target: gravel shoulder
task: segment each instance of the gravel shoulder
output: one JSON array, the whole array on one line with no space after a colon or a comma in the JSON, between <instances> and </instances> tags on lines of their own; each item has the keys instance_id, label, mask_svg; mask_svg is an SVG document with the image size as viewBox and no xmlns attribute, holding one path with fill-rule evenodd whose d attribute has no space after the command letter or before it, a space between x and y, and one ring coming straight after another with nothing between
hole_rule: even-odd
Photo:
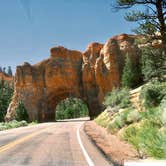
<instances>
[{"instance_id":1,"label":"gravel shoulder","mask_svg":"<svg viewBox=\"0 0 166 166\"><path fill-rule=\"evenodd\" d=\"M136 150L134 150L132 146L121 140L118 137L107 132L106 129L102 128L102 127L97 125L94 121L89 121L85 123L84 128L84 129L86 133L89 137L104 154L114 165L123 165L125 160L134 160L138 159L137 153Z\"/></svg>"}]
</instances>

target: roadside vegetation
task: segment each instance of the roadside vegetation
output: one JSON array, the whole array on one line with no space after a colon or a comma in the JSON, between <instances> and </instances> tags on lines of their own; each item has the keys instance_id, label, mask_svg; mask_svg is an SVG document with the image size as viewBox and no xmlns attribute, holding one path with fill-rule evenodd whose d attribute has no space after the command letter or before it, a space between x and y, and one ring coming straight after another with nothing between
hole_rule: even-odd
<instances>
[{"instance_id":1,"label":"roadside vegetation","mask_svg":"<svg viewBox=\"0 0 166 166\"><path fill-rule=\"evenodd\" d=\"M86 105L82 100L75 98L68 98L64 100L59 103L56 108L55 113L56 120L69 119L84 117L88 116L88 109Z\"/></svg>"},{"instance_id":2,"label":"roadside vegetation","mask_svg":"<svg viewBox=\"0 0 166 166\"><path fill-rule=\"evenodd\" d=\"M107 131L118 136L119 138L124 140L128 142L133 145L133 146L137 151L140 158L152 157L158 159L166 159L166 82L152 82L143 86L140 95L140 101L142 104L143 110L140 112L135 109L134 106L128 104L128 101L125 107L121 108L122 103L117 99L118 104L113 106L111 101L109 107L108 102L111 95L112 99L114 95L117 95L113 92L110 96L106 96L105 101L107 101L107 109L94 120L99 125L107 129ZM119 90L119 94L120 93L124 92ZM126 97L124 96L125 101Z\"/></svg>"},{"instance_id":3,"label":"roadside vegetation","mask_svg":"<svg viewBox=\"0 0 166 166\"><path fill-rule=\"evenodd\" d=\"M27 122L23 120L21 121L14 120L10 122L1 122L0 125L0 131L9 129L14 128L16 128L24 126L28 126L28 123Z\"/></svg>"}]
</instances>

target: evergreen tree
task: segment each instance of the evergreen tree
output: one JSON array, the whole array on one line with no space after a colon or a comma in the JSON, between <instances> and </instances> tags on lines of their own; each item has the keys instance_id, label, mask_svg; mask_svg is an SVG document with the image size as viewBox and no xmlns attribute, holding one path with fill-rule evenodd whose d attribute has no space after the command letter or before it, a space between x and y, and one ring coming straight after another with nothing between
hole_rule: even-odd
<instances>
[{"instance_id":1,"label":"evergreen tree","mask_svg":"<svg viewBox=\"0 0 166 166\"><path fill-rule=\"evenodd\" d=\"M135 31L138 33L144 35L152 41L152 39L160 39L162 42L165 50L166 44L166 0L116 0L116 2L117 3L113 4L114 9L127 9L131 8L135 6L142 6L141 10L135 10L137 9L131 10L127 13L126 12L125 18L127 21L138 22L139 24L139 26L137 30ZM160 35L157 35L156 32L159 32Z\"/></svg>"},{"instance_id":2,"label":"evergreen tree","mask_svg":"<svg viewBox=\"0 0 166 166\"><path fill-rule=\"evenodd\" d=\"M5 75L6 71L6 68L4 66L3 68L3 72Z\"/></svg>"},{"instance_id":3,"label":"evergreen tree","mask_svg":"<svg viewBox=\"0 0 166 166\"><path fill-rule=\"evenodd\" d=\"M13 75L12 72L11 66L8 66L7 73L10 77L11 76Z\"/></svg>"},{"instance_id":4,"label":"evergreen tree","mask_svg":"<svg viewBox=\"0 0 166 166\"><path fill-rule=\"evenodd\" d=\"M116 0L116 3L113 4L114 9L128 9L133 7L137 7L141 6L142 7L138 9L130 10L127 14L126 12L125 18L127 21L136 22L139 24L139 27L134 31L138 34L142 34L145 38L144 43L153 43L153 41L157 40L158 42L161 41L161 47L155 51L155 49L151 47L142 49L143 54L142 59L142 70L144 77L146 81L156 77L160 79L164 69L166 65L166 12L166 0Z\"/></svg>"},{"instance_id":5,"label":"evergreen tree","mask_svg":"<svg viewBox=\"0 0 166 166\"><path fill-rule=\"evenodd\" d=\"M151 47L147 47L142 50L142 72L144 76L144 80L147 81L152 80L154 78L160 80L158 81L162 81L165 78L163 77L166 73L166 72L163 66L165 65L164 62L165 64L164 58L165 56L163 51L159 49L155 49Z\"/></svg>"},{"instance_id":6,"label":"evergreen tree","mask_svg":"<svg viewBox=\"0 0 166 166\"><path fill-rule=\"evenodd\" d=\"M0 65L0 72L2 72L2 67Z\"/></svg>"},{"instance_id":7,"label":"evergreen tree","mask_svg":"<svg viewBox=\"0 0 166 166\"><path fill-rule=\"evenodd\" d=\"M57 106L55 112L56 110L56 119L66 119L77 118L81 117L88 116L88 109L87 107L82 100L75 98L70 98L72 97L68 98L60 102Z\"/></svg>"},{"instance_id":8,"label":"evergreen tree","mask_svg":"<svg viewBox=\"0 0 166 166\"><path fill-rule=\"evenodd\" d=\"M139 85L142 81L142 76L141 72L140 65L137 65L137 66L133 64L128 54L126 56L125 65L123 70L122 79L122 86L124 87L133 88Z\"/></svg>"},{"instance_id":9,"label":"evergreen tree","mask_svg":"<svg viewBox=\"0 0 166 166\"><path fill-rule=\"evenodd\" d=\"M20 101L16 110L16 118L15 116L16 120L20 121L23 120L28 121L29 117L29 116L26 109L25 109L24 105L22 101Z\"/></svg>"},{"instance_id":10,"label":"evergreen tree","mask_svg":"<svg viewBox=\"0 0 166 166\"><path fill-rule=\"evenodd\" d=\"M12 85L8 83L3 80L0 80L0 122L5 120L4 119L4 118L6 114L7 110L8 107L10 102L13 95L13 87Z\"/></svg>"}]
</instances>

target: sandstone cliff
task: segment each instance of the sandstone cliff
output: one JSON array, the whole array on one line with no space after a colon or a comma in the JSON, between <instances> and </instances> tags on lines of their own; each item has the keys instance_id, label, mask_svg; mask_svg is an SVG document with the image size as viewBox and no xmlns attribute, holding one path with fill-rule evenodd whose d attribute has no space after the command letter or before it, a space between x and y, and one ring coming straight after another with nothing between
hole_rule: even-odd
<instances>
[{"instance_id":1,"label":"sandstone cliff","mask_svg":"<svg viewBox=\"0 0 166 166\"><path fill-rule=\"evenodd\" d=\"M113 87L119 87L123 68L124 64L125 55L128 53L133 63L137 64L139 60L140 53L138 47L134 43L134 36L132 35L122 34L109 39L104 45L99 43L93 43L89 45L84 53L78 51L72 50L67 49L61 46L52 48L50 51L50 57L47 59L39 63L34 65L30 65L29 63L25 63L21 66L17 67L15 78L15 90L13 98L11 102L7 111L6 120L10 120L14 118L15 114L15 110L19 101L22 100L31 120L47 121L55 119L55 113L54 111L57 104L62 100L68 97L75 97L80 98L86 102L89 109L89 114L91 118L92 118L98 115L102 109L102 103L104 96L107 92L111 91Z\"/></svg>"}]
</instances>

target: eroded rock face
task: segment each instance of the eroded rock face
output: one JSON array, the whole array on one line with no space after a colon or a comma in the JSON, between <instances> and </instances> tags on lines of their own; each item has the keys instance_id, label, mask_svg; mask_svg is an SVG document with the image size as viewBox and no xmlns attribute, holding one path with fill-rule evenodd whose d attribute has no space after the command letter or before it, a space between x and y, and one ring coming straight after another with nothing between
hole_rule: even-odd
<instances>
[{"instance_id":1,"label":"eroded rock face","mask_svg":"<svg viewBox=\"0 0 166 166\"><path fill-rule=\"evenodd\" d=\"M134 36L123 34L122 35L116 36L108 40L104 45L99 43L93 43L89 45L84 53L77 51L73 50L69 50L63 47L55 47L50 50L51 54L49 58L33 66L27 63L17 67L15 78L15 90L14 95L12 101L9 106L6 117L6 120L10 120L14 118L15 114L15 110L20 100L23 102L25 107L28 111L29 116L31 120L46 121L55 120L55 109L57 104L62 100L68 97L75 97L80 98L87 103L89 110L89 114L91 118L95 117L101 112L102 108L102 104L104 96L107 92L111 91L113 87L119 87L123 68L124 64L125 55L128 53L133 63L138 63L139 59L139 50L135 44L134 46Z\"/></svg>"}]
</instances>

